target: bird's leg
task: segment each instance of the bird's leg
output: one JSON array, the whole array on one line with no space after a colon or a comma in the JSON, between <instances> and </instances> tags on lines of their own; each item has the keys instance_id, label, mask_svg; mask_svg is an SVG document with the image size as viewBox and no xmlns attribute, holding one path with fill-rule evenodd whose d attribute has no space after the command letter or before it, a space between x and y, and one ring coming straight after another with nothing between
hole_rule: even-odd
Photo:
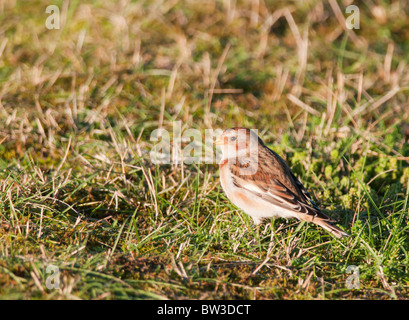
<instances>
[{"instance_id":1,"label":"bird's leg","mask_svg":"<svg viewBox=\"0 0 409 320\"><path fill-rule=\"evenodd\" d=\"M271 232L270 239L270 245L272 245L274 238L274 234L275 236L276 231L273 226L273 219L270 219L270 224L269 222Z\"/></svg>"}]
</instances>

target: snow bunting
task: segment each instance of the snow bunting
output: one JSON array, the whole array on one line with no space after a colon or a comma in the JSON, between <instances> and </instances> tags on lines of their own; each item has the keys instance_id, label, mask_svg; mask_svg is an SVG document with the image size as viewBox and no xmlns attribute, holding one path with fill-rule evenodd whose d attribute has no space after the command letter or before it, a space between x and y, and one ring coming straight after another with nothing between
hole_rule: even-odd
<instances>
[{"instance_id":1,"label":"snow bunting","mask_svg":"<svg viewBox=\"0 0 409 320\"><path fill-rule=\"evenodd\" d=\"M225 130L215 144L222 146L222 158L219 166L221 184L224 191L232 203L252 217L255 224L259 224L263 218L281 217L286 218L295 218L309 222L315 223L339 238L349 235L345 232L330 223L334 220L319 210L302 184L294 175L284 160L276 153L266 146L256 133L246 128L237 127Z\"/></svg>"}]
</instances>

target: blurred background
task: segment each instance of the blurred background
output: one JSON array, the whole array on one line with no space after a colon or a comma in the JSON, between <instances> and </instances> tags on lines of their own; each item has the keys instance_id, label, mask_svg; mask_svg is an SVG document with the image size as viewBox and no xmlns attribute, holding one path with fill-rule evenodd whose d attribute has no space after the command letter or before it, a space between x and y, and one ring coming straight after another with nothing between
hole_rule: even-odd
<instances>
[{"instance_id":1,"label":"blurred background","mask_svg":"<svg viewBox=\"0 0 409 320\"><path fill-rule=\"evenodd\" d=\"M144 128L143 137L147 137L152 129L176 119L181 120L189 127L227 127L238 124L276 133L303 126L306 117L313 115L327 134L334 121L340 126L360 128L382 115L382 120L393 121L407 119L407 97L408 1L270 1L264 0L176 1L56 1L51 4L59 8L59 29L48 29L46 23L56 26L53 9L46 13L49 3L42 1L1 1L1 92L3 128L2 138L16 127L21 127L22 132L29 131L32 140L44 139L38 130L32 130L30 123L37 117L45 132L80 130L115 115L117 110L126 117L130 129L136 136ZM349 4L359 8L359 29L346 30L345 22L351 14L345 13ZM25 143L21 137L7 139L8 145ZM18 122L11 116L14 111L19 119L22 111L25 116ZM297 140L302 139L302 132L298 132Z\"/></svg>"}]
</instances>

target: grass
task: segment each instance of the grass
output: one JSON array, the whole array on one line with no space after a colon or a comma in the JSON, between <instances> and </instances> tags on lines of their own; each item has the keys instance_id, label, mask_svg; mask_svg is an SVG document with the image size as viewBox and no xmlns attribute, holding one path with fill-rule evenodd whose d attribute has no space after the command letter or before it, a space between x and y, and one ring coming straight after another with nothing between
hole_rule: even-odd
<instances>
[{"instance_id":1,"label":"grass","mask_svg":"<svg viewBox=\"0 0 409 320\"><path fill-rule=\"evenodd\" d=\"M56 2L61 14L61 30L50 30L45 27L47 2L3 2L0 7L0 238L0 299L407 299L409 295L409 235L408 218L409 178L408 116L409 63L408 4L404 1L353 2L360 8L360 30L346 30L342 25L346 4L334 1L172 1L130 1ZM258 129L265 143L284 157L318 202L352 237L339 240L313 225L278 219L253 228L251 219L229 202L220 187L217 164L181 164L159 165L151 162L149 154L155 144L150 138L153 131L162 127L171 133L179 120L182 130L197 129L204 137L205 129L222 129L236 125ZM346 271L351 264L359 267L359 288L348 289L346 283L351 274ZM50 266L58 266L59 289L48 289L46 285L53 273L46 270Z\"/></svg>"}]
</instances>

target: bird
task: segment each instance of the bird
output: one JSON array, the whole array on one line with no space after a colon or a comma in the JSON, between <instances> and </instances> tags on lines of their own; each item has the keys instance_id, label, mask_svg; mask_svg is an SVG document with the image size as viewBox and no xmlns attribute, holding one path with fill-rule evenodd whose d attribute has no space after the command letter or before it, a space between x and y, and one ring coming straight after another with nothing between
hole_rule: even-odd
<instances>
[{"instance_id":1,"label":"bird","mask_svg":"<svg viewBox=\"0 0 409 320\"><path fill-rule=\"evenodd\" d=\"M247 128L239 127L234 127L225 130L214 143L222 148L222 157L219 164L219 170L221 186L229 200L253 219L255 225L258 225L268 218L295 218L299 220L314 223L338 238L349 237L348 233L333 224L334 220L319 209L304 186L291 170L287 163L278 154L267 147L257 133Z\"/></svg>"}]
</instances>

